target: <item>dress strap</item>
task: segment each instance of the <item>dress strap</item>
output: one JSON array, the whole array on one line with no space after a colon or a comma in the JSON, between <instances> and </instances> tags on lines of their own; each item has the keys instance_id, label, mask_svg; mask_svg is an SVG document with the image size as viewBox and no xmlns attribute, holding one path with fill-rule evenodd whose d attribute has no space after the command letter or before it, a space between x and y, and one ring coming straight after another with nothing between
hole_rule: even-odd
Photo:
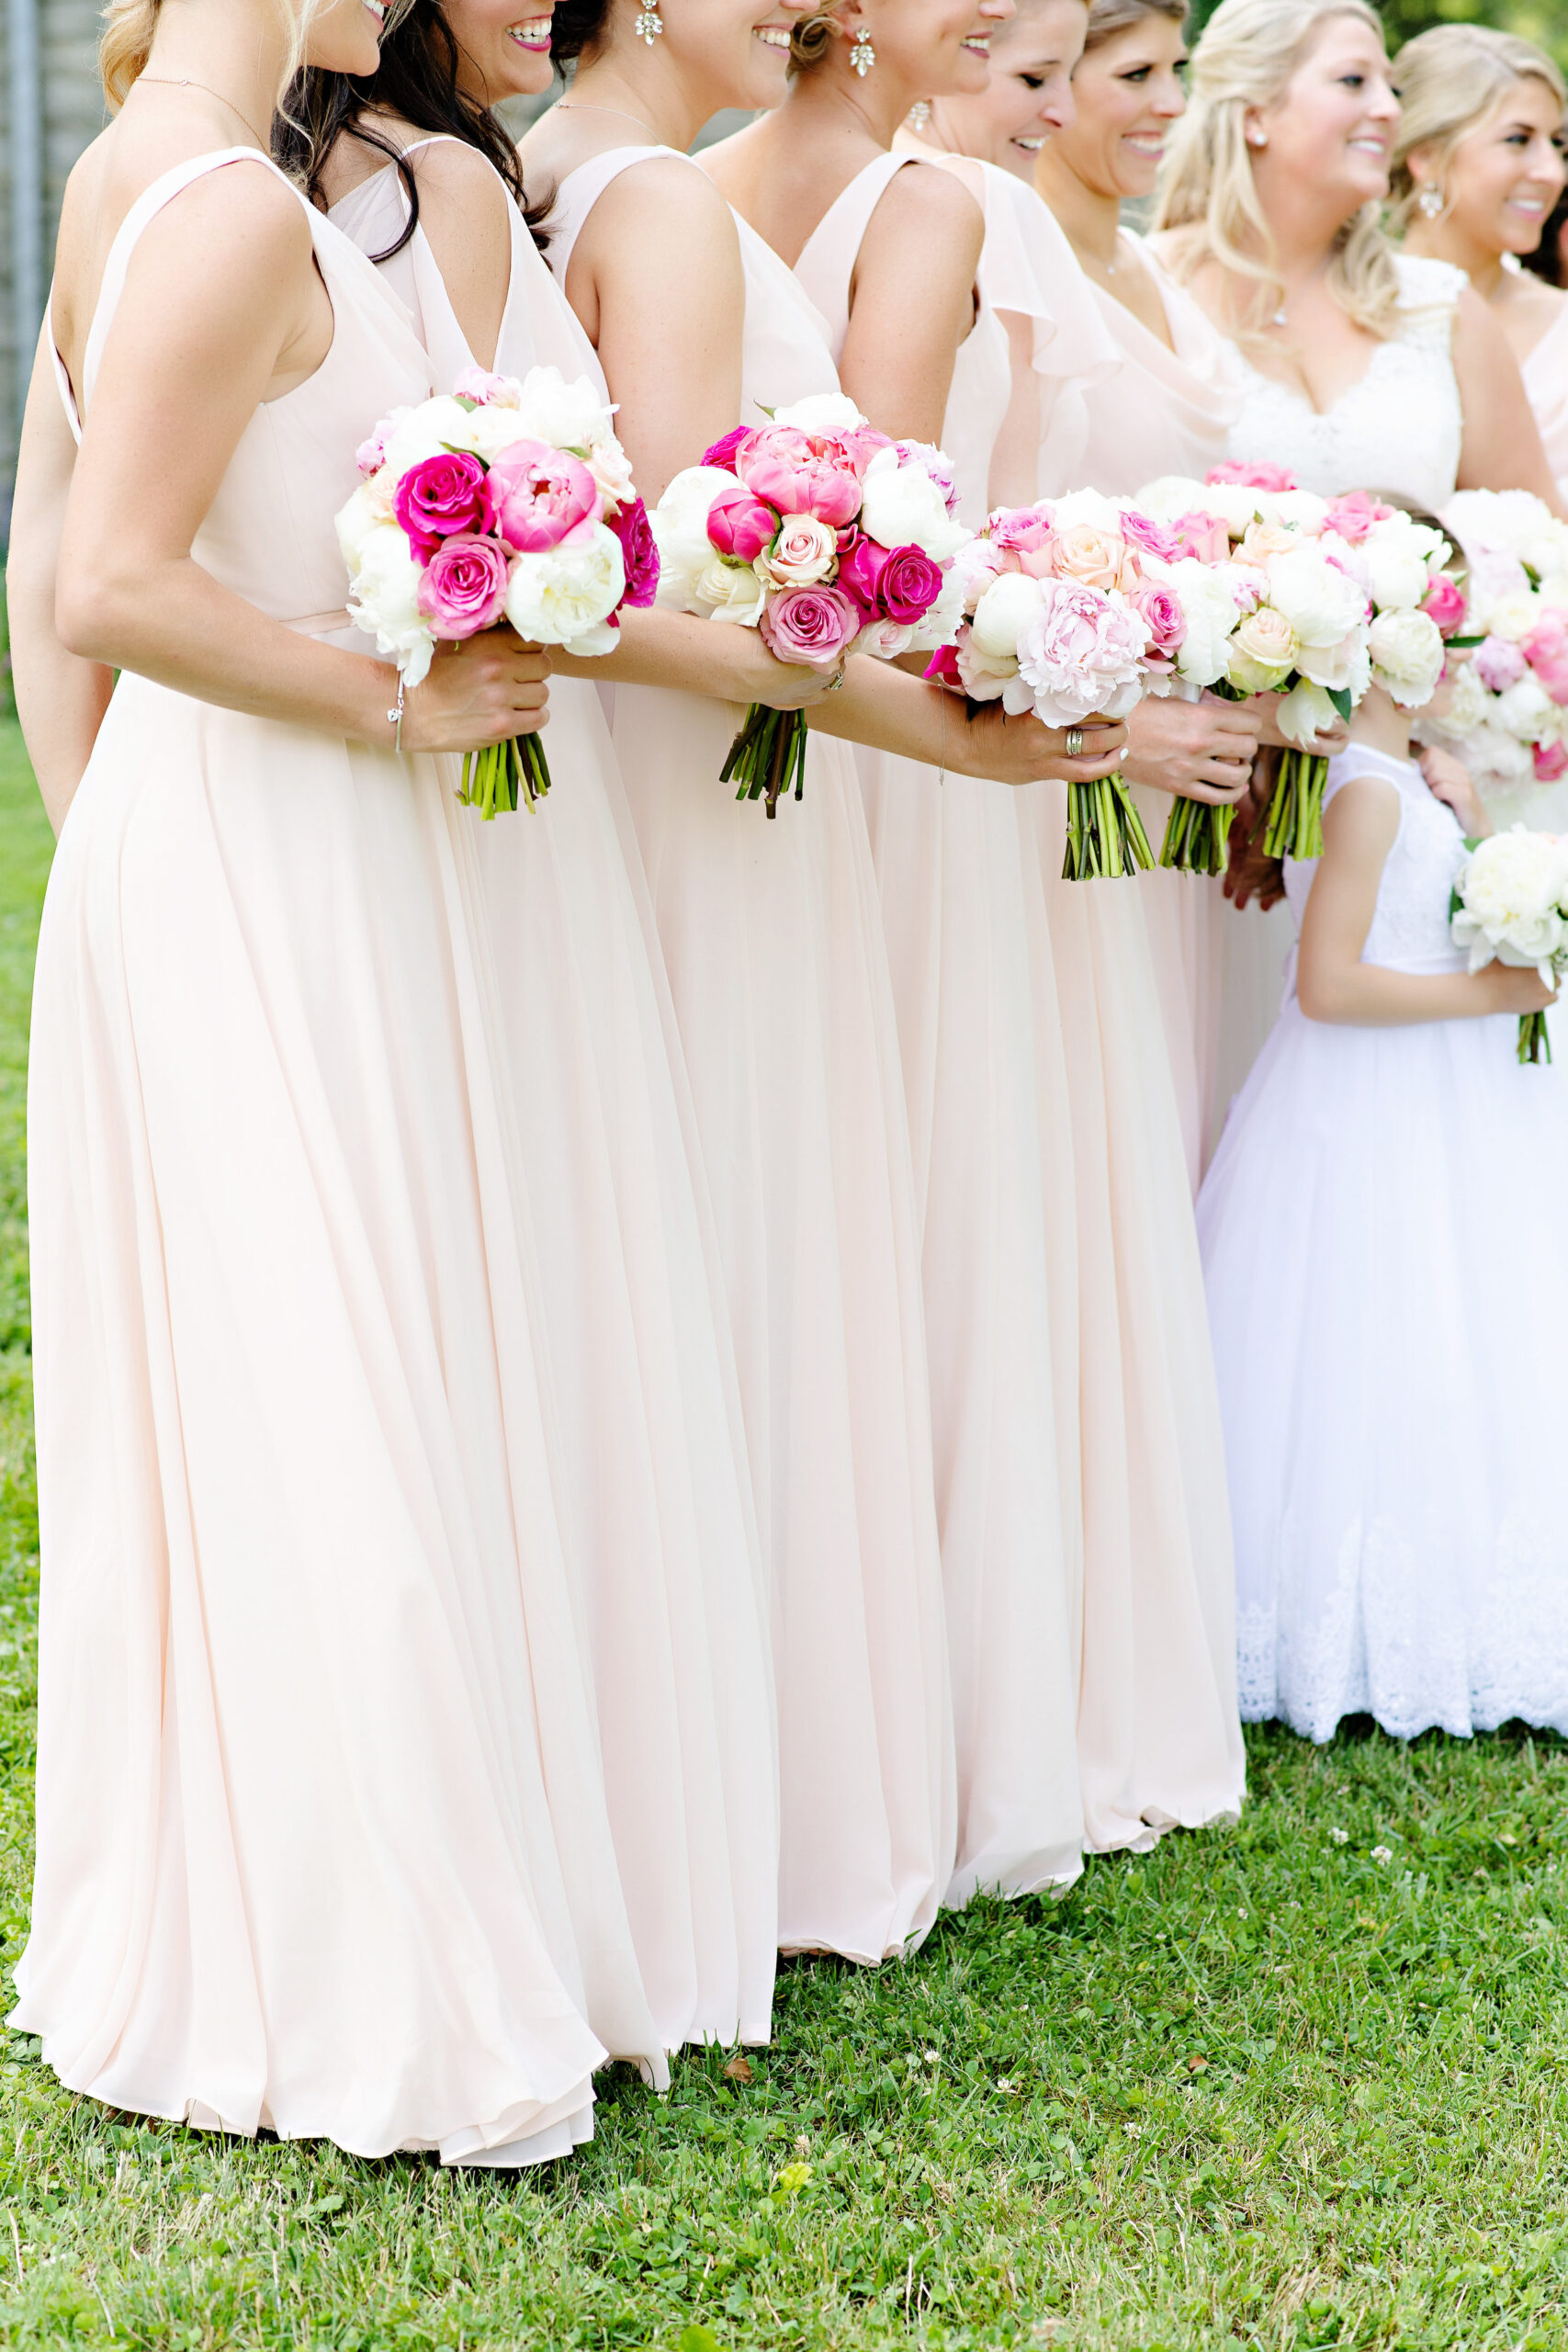
<instances>
[{"instance_id":1,"label":"dress strap","mask_svg":"<svg viewBox=\"0 0 1568 2352\"><path fill-rule=\"evenodd\" d=\"M887 187L902 168L924 162L923 158L897 151L876 157L858 173L829 207L801 251L794 267L795 274L829 328L829 345L835 363L840 358L849 326L851 285L861 245L872 217Z\"/></svg>"},{"instance_id":2,"label":"dress strap","mask_svg":"<svg viewBox=\"0 0 1568 2352\"><path fill-rule=\"evenodd\" d=\"M303 204L301 193L272 160L254 146L242 146L188 158L152 182L127 211L108 252L84 354L81 400L72 401L78 431L91 396L104 345L120 300L132 251L142 232L162 209L197 179L238 162L261 164ZM55 351L63 389L69 389L69 377Z\"/></svg>"},{"instance_id":3,"label":"dress strap","mask_svg":"<svg viewBox=\"0 0 1568 2352\"><path fill-rule=\"evenodd\" d=\"M663 145L627 145L593 155L573 169L558 183L543 230L549 266L558 283L564 284L577 239L592 209L607 187L626 169L651 158L675 155L696 169L702 168L679 151Z\"/></svg>"}]
</instances>

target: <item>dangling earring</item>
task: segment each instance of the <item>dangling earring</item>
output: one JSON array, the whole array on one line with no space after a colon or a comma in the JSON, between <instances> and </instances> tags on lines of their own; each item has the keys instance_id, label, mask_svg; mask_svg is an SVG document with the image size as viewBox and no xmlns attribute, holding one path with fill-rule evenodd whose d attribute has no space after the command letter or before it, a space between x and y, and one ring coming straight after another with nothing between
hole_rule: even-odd
<instances>
[{"instance_id":1,"label":"dangling earring","mask_svg":"<svg viewBox=\"0 0 1568 2352\"><path fill-rule=\"evenodd\" d=\"M1424 218L1434 221L1444 210L1444 199L1440 190L1430 183L1423 186L1417 198L1417 209Z\"/></svg>"},{"instance_id":2,"label":"dangling earring","mask_svg":"<svg viewBox=\"0 0 1568 2352\"><path fill-rule=\"evenodd\" d=\"M910 108L908 119L910 127L919 132L928 128L931 120L932 109L931 101L919 98Z\"/></svg>"},{"instance_id":3,"label":"dangling earring","mask_svg":"<svg viewBox=\"0 0 1568 2352\"><path fill-rule=\"evenodd\" d=\"M869 34L863 26L856 34L850 51L850 62L858 78L863 79L874 65L875 52Z\"/></svg>"},{"instance_id":4,"label":"dangling earring","mask_svg":"<svg viewBox=\"0 0 1568 2352\"><path fill-rule=\"evenodd\" d=\"M647 4L641 6L635 20L634 31L650 49L657 39L662 36L665 29L661 17L659 12L658 0L647 0Z\"/></svg>"}]
</instances>

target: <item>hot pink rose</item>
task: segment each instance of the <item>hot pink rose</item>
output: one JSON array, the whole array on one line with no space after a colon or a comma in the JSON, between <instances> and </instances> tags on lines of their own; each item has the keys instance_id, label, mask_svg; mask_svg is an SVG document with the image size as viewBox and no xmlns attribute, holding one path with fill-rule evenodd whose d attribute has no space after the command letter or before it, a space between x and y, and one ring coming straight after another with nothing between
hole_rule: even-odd
<instances>
[{"instance_id":1,"label":"hot pink rose","mask_svg":"<svg viewBox=\"0 0 1568 2352\"><path fill-rule=\"evenodd\" d=\"M1467 610L1465 596L1458 582L1449 574L1441 572L1433 582L1420 608L1431 617L1443 637L1450 637L1461 628Z\"/></svg>"},{"instance_id":2,"label":"hot pink rose","mask_svg":"<svg viewBox=\"0 0 1568 2352\"><path fill-rule=\"evenodd\" d=\"M1183 551L1172 529L1134 510L1124 510L1120 518L1123 537L1135 548L1154 555L1166 561L1175 561Z\"/></svg>"},{"instance_id":3,"label":"hot pink rose","mask_svg":"<svg viewBox=\"0 0 1568 2352\"><path fill-rule=\"evenodd\" d=\"M1521 648L1541 685L1555 705L1568 705L1568 615L1553 614L1521 640Z\"/></svg>"},{"instance_id":4,"label":"hot pink rose","mask_svg":"<svg viewBox=\"0 0 1568 2352\"><path fill-rule=\"evenodd\" d=\"M736 449L734 462L739 478L758 496L784 513L811 514L836 528L853 520L862 506L862 486L852 460L844 451L842 436L811 436L794 428L773 427L750 435Z\"/></svg>"},{"instance_id":5,"label":"hot pink rose","mask_svg":"<svg viewBox=\"0 0 1568 2352\"><path fill-rule=\"evenodd\" d=\"M734 471L734 454L739 445L749 437L750 428L737 426L705 451L701 462L703 466Z\"/></svg>"},{"instance_id":6,"label":"hot pink rose","mask_svg":"<svg viewBox=\"0 0 1568 2352\"><path fill-rule=\"evenodd\" d=\"M963 683L959 666L958 647L953 643L937 649L922 675L927 680L936 682L952 688L962 690Z\"/></svg>"},{"instance_id":7,"label":"hot pink rose","mask_svg":"<svg viewBox=\"0 0 1568 2352\"><path fill-rule=\"evenodd\" d=\"M1475 674L1482 684L1492 693L1504 693L1524 676L1528 665L1525 654L1513 641L1489 635L1475 650L1472 662Z\"/></svg>"},{"instance_id":8,"label":"hot pink rose","mask_svg":"<svg viewBox=\"0 0 1568 2352\"><path fill-rule=\"evenodd\" d=\"M1178 599L1168 588L1157 582L1147 582L1132 592L1129 602L1142 618L1149 637L1151 653L1163 659L1169 660L1179 649L1187 634L1185 617Z\"/></svg>"},{"instance_id":9,"label":"hot pink rose","mask_svg":"<svg viewBox=\"0 0 1568 2352\"><path fill-rule=\"evenodd\" d=\"M485 515L485 470L478 459L469 454L442 452L410 469L398 482L394 503L395 514L419 560L425 561L445 537L475 533L483 526Z\"/></svg>"},{"instance_id":10,"label":"hot pink rose","mask_svg":"<svg viewBox=\"0 0 1568 2352\"><path fill-rule=\"evenodd\" d=\"M868 622L878 619L908 627L921 618L941 592L942 569L919 548L909 545L886 551L870 538L863 538L850 557L840 561L837 584L858 602Z\"/></svg>"},{"instance_id":11,"label":"hot pink rose","mask_svg":"<svg viewBox=\"0 0 1568 2352\"><path fill-rule=\"evenodd\" d=\"M1534 770L1537 780L1545 783L1559 780L1568 769L1568 747L1558 741L1550 745L1537 745L1534 753Z\"/></svg>"},{"instance_id":12,"label":"hot pink rose","mask_svg":"<svg viewBox=\"0 0 1568 2352\"><path fill-rule=\"evenodd\" d=\"M1194 510L1180 516L1169 527L1178 558L1190 557L1206 563L1222 563L1227 560L1230 551L1229 531L1224 520L1205 512Z\"/></svg>"},{"instance_id":13,"label":"hot pink rose","mask_svg":"<svg viewBox=\"0 0 1568 2352\"><path fill-rule=\"evenodd\" d=\"M1357 490L1337 497L1329 503L1325 526L1353 545L1359 544L1377 524L1391 518L1395 510L1363 490Z\"/></svg>"},{"instance_id":14,"label":"hot pink rose","mask_svg":"<svg viewBox=\"0 0 1568 2352\"><path fill-rule=\"evenodd\" d=\"M660 577L660 558L642 498L637 497L622 506L606 522L621 543L626 581L624 602L634 607L649 607L654 603Z\"/></svg>"},{"instance_id":15,"label":"hot pink rose","mask_svg":"<svg viewBox=\"0 0 1568 2352\"><path fill-rule=\"evenodd\" d=\"M437 542L420 582L417 595L419 610L432 624L437 637L446 639L462 639L494 626L503 616L510 571L504 551L494 538L472 535L449 537Z\"/></svg>"},{"instance_id":16,"label":"hot pink rose","mask_svg":"<svg viewBox=\"0 0 1568 2352\"><path fill-rule=\"evenodd\" d=\"M1225 461L1210 469L1205 477L1208 485L1235 485L1274 493L1293 490L1298 486L1288 469L1271 462Z\"/></svg>"},{"instance_id":17,"label":"hot pink rose","mask_svg":"<svg viewBox=\"0 0 1568 2352\"><path fill-rule=\"evenodd\" d=\"M717 553L749 565L772 544L781 519L772 507L754 495L739 481L733 489L721 492L709 508L706 535Z\"/></svg>"},{"instance_id":18,"label":"hot pink rose","mask_svg":"<svg viewBox=\"0 0 1568 2352\"><path fill-rule=\"evenodd\" d=\"M569 454L535 440L521 440L505 448L491 466L487 481L487 521L517 553L543 552L557 548L579 525L598 517L601 493L588 467Z\"/></svg>"},{"instance_id":19,"label":"hot pink rose","mask_svg":"<svg viewBox=\"0 0 1568 2352\"><path fill-rule=\"evenodd\" d=\"M863 627L861 612L853 600L836 587L822 585L784 590L765 605L758 627L763 640L780 662L827 670L836 667L840 655Z\"/></svg>"}]
</instances>

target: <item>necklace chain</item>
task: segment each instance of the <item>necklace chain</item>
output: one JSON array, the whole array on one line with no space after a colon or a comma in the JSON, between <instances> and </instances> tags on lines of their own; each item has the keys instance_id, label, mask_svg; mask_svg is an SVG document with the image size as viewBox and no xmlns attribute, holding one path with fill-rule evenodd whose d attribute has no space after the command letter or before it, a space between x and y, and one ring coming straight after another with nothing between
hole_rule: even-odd
<instances>
[{"instance_id":1,"label":"necklace chain","mask_svg":"<svg viewBox=\"0 0 1568 2352\"><path fill-rule=\"evenodd\" d=\"M234 102L220 91L192 77L156 76L144 73L138 77L139 83L167 86L198 89L212 96L228 108L244 126L264 153L270 152L268 142L258 134L249 119Z\"/></svg>"},{"instance_id":2,"label":"necklace chain","mask_svg":"<svg viewBox=\"0 0 1568 2352\"><path fill-rule=\"evenodd\" d=\"M633 122L647 131L657 141L658 137L657 129L643 119L632 116L625 110L562 98L556 102L556 110L590 111L609 115L617 119Z\"/></svg>"}]
</instances>

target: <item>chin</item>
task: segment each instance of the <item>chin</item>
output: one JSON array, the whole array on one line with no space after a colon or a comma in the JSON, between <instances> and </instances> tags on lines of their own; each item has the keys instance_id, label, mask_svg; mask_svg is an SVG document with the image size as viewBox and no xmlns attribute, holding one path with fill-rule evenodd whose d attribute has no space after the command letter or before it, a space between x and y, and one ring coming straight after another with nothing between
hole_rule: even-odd
<instances>
[{"instance_id":1,"label":"chin","mask_svg":"<svg viewBox=\"0 0 1568 2352\"><path fill-rule=\"evenodd\" d=\"M311 42L307 46L306 64L317 70L357 77L373 77L379 65L379 44L375 26L367 11L357 12L365 17L363 35L355 26L337 28L335 37L321 43Z\"/></svg>"},{"instance_id":2,"label":"chin","mask_svg":"<svg viewBox=\"0 0 1568 2352\"><path fill-rule=\"evenodd\" d=\"M999 166L1029 186L1033 187L1034 169L1038 160L1038 152L1028 155L1017 149L1010 141L1006 141L993 159Z\"/></svg>"}]
</instances>

